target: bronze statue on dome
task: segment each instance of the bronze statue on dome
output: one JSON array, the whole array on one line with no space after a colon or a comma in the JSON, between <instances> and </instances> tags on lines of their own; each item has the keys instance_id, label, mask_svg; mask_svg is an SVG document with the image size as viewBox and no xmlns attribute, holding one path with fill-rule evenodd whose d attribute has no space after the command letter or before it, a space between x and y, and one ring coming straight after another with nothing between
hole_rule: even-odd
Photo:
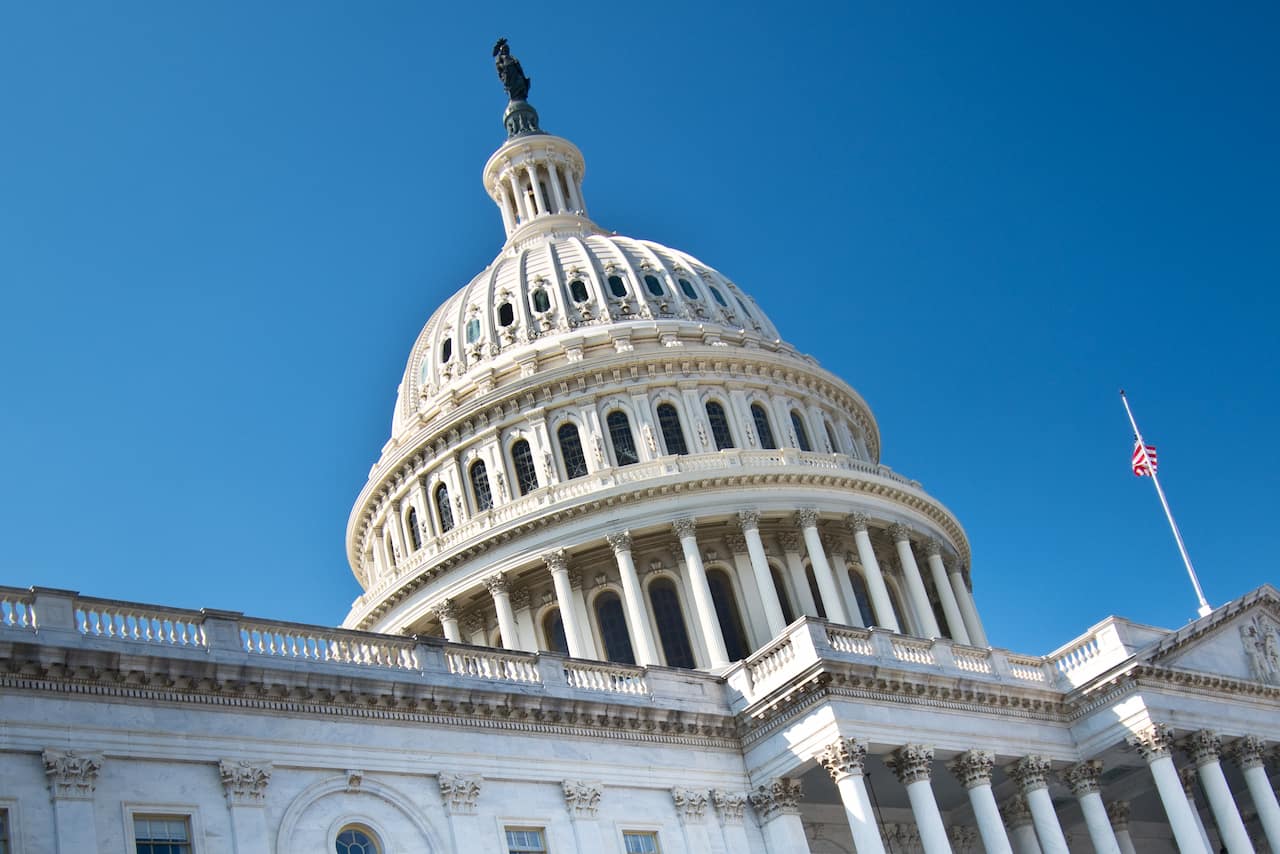
<instances>
[{"instance_id":1,"label":"bronze statue on dome","mask_svg":"<svg viewBox=\"0 0 1280 854\"><path fill-rule=\"evenodd\" d=\"M498 75L511 101L526 101L531 83L530 79L524 73L519 60L510 54L507 38L499 38L493 49L493 54Z\"/></svg>"}]
</instances>

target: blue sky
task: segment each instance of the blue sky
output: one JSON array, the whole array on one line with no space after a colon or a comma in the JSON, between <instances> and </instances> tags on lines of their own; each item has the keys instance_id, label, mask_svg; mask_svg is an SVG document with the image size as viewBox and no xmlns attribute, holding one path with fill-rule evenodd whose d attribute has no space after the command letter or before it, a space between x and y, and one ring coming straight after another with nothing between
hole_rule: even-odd
<instances>
[{"instance_id":1,"label":"blue sky","mask_svg":"<svg viewBox=\"0 0 1280 854\"><path fill-rule=\"evenodd\" d=\"M602 226L684 249L724 271L758 300L788 339L855 386L879 417L885 463L919 480L960 517L972 541L977 598L994 644L1046 652L1110 613L1174 627L1194 616L1194 599L1151 485L1128 471L1131 436L1116 391L1126 386L1145 434L1159 447L1162 478L1213 605L1280 577L1274 558L1277 404L1276 290L1280 280L1280 68L1276 4L670 4L619 6L385 3L13 3L0 6L0 243L0 584L61 586L97 595L335 624L359 591L343 556L348 509L387 436L396 386L413 339L433 308L490 261L502 243L501 221L478 176L502 137L503 97L489 49L504 34L523 63L545 128L576 141L587 157L586 201Z\"/></svg>"}]
</instances>

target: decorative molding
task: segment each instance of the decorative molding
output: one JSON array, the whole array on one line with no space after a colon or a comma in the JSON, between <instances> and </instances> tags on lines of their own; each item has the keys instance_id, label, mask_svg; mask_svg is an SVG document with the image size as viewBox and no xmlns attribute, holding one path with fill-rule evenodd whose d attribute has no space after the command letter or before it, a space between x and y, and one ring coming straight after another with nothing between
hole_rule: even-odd
<instances>
[{"instance_id":1,"label":"decorative molding","mask_svg":"<svg viewBox=\"0 0 1280 854\"><path fill-rule=\"evenodd\" d=\"M799 527L803 528L810 527L816 527L818 523L818 512L816 508L800 508L796 514L796 521Z\"/></svg>"},{"instance_id":2,"label":"decorative molding","mask_svg":"<svg viewBox=\"0 0 1280 854\"><path fill-rule=\"evenodd\" d=\"M869 529L868 527L870 520L868 514L860 512L856 512L847 515L847 523L852 532L856 533L859 532L868 533Z\"/></svg>"},{"instance_id":3,"label":"decorative molding","mask_svg":"<svg viewBox=\"0 0 1280 854\"><path fill-rule=\"evenodd\" d=\"M1113 828L1116 832L1127 830L1130 816L1131 808L1130 801L1109 801L1105 806L1108 818Z\"/></svg>"},{"instance_id":4,"label":"decorative molding","mask_svg":"<svg viewBox=\"0 0 1280 854\"><path fill-rule=\"evenodd\" d=\"M1178 769L1178 775L1185 795L1190 801L1194 803L1194 786L1198 772L1198 767L1193 766L1189 766Z\"/></svg>"},{"instance_id":5,"label":"decorative molding","mask_svg":"<svg viewBox=\"0 0 1280 854\"><path fill-rule=\"evenodd\" d=\"M1254 679L1265 684L1280 686L1280 629L1264 615L1258 614L1240 628L1241 639L1249 664L1251 674Z\"/></svg>"},{"instance_id":6,"label":"decorative molding","mask_svg":"<svg viewBox=\"0 0 1280 854\"><path fill-rule=\"evenodd\" d=\"M749 530L758 530L760 515L758 511L752 510L744 510L739 512L737 517L738 525L741 531L745 532Z\"/></svg>"},{"instance_id":7,"label":"decorative molding","mask_svg":"<svg viewBox=\"0 0 1280 854\"><path fill-rule=\"evenodd\" d=\"M793 531L782 531L777 533L777 539L784 552L798 554L800 550L800 535Z\"/></svg>"},{"instance_id":8,"label":"decorative molding","mask_svg":"<svg viewBox=\"0 0 1280 854\"><path fill-rule=\"evenodd\" d=\"M64 751L53 749L46 749L41 753L51 795L56 800L92 800L96 786L96 781L104 760L102 753L83 753L72 750Z\"/></svg>"},{"instance_id":9,"label":"decorative molding","mask_svg":"<svg viewBox=\"0 0 1280 854\"><path fill-rule=\"evenodd\" d=\"M234 806L260 806L264 803L266 789L272 774L272 766L270 762L256 764L245 760L222 760L219 764L219 772L221 781L228 804Z\"/></svg>"},{"instance_id":10,"label":"decorative molding","mask_svg":"<svg viewBox=\"0 0 1280 854\"><path fill-rule=\"evenodd\" d=\"M749 799L748 793L742 792L730 792L722 790L712 790L711 799L722 824L727 825L736 825L742 823L744 811Z\"/></svg>"},{"instance_id":11,"label":"decorative molding","mask_svg":"<svg viewBox=\"0 0 1280 854\"><path fill-rule=\"evenodd\" d=\"M633 545L631 536L628 530L605 535L605 540L615 552L630 551Z\"/></svg>"},{"instance_id":12,"label":"decorative molding","mask_svg":"<svg viewBox=\"0 0 1280 854\"><path fill-rule=\"evenodd\" d=\"M893 751L885 760L886 764L904 786L917 782L930 780L934 751L932 747L920 744L906 744Z\"/></svg>"},{"instance_id":13,"label":"decorative molding","mask_svg":"<svg viewBox=\"0 0 1280 854\"><path fill-rule=\"evenodd\" d=\"M568 574L569 583L572 590L581 590L584 584L583 576L581 572L570 571Z\"/></svg>"},{"instance_id":14,"label":"decorative molding","mask_svg":"<svg viewBox=\"0 0 1280 854\"><path fill-rule=\"evenodd\" d=\"M531 601L531 595L529 589L525 586L511 588L510 595L510 600L513 610L518 611L528 608Z\"/></svg>"},{"instance_id":15,"label":"decorative molding","mask_svg":"<svg viewBox=\"0 0 1280 854\"><path fill-rule=\"evenodd\" d=\"M446 772L438 774L438 781L444 807L447 814L454 815L476 815L477 803L483 782L483 777L479 775L464 775Z\"/></svg>"},{"instance_id":16,"label":"decorative molding","mask_svg":"<svg viewBox=\"0 0 1280 854\"><path fill-rule=\"evenodd\" d=\"M1101 789L1100 778L1104 767L1100 760L1087 760L1066 767L1058 774L1075 797L1079 798L1089 794L1100 793Z\"/></svg>"},{"instance_id":17,"label":"decorative molding","mask_svg":"<svg viewBox=\"0 0 1280 854\"><path fill-rule=\"evenodd\" d=\"M1000 805L1000 810L1006 826L1010 831L1032 823L1033 819L1030 809L1023 795L1019 794L1009 798Z\"/></svg>"},{"instance_id":18,"label":"decorative molding","mask_svg":"<svg viewBox=\"0 0 1280 854\"><path fill-rule=\"evenodd\" d=\"M507 594L509 590L509 583L506 577L501 571L490 576L484 580L484 585L492 596L496 597L503 594Z\"/></svg>"},{"instance_id":19,"label":"decorative molding","mask_svg":"<svg viewBox=\"0 0 1280 854\"><path fill-rule=\"evenodd\" d=\"M566 550L562 548L547 552L542 555L542 559L546 567L550 572L554 573L558 571L567 571L568 567L568 559Z\"/></svg>"},{"instance_id":20,"label":"decorative molding","mask_svg":"<svg viewBox=\"0 0 1280 854\"><path fill-rule=\"evenodd\" d=\"M1154 723L1145 729L1130 735L1126 740L1129 746L1137 750L1144 759L1149 763L1159 758L1170 756L1174 743L1174 738L1172 730L1168 725L1160 723Z\"/></svg>"},{"instance_id":21,"label":"decorative molding","mask_svg":"<svg viewBox=\"0 0 1280 854\"><path fill-rule=\"evenodd\" d=\"M479 612L474 612L463 617L463 627L469 634L474 634L486 631L488 623L487 616Z\"/></svg>"},{"instance_id":22,"label":"decorative molding","mask_svg":"<svg viewBox=\"0 0 1280 854\"><path fill-rule=\"evenodd\" d=\"M572 819L595 819L602 794L602 787L600 783L564 780L562 784L566 807Z\"/></svg>"},{"instance_id":23,"label":"decorative molding","mask_svg":"<svg viewBox=\"0 0 1280 854\"><path fill-rule=\"evenodd\" d=\"M431 611L437 619L442 621L447 620L456 620L458 615L458 609L455 602L452 598L446 598L436 605Z\"/></svg>"},{"instance_id":24,"label":"decorative molding","mask_svg":"<svg viewBox=\"0 0 1280 854\"><path fill-rule=\"evenodd\" d=\"M803 788L800 780L788 778L775 778L768 784L757 787L748 798L764 824L781 815L799 815L799 802L803 796Z\"/></svg>"},{"instance_id":25,"label":"decorative molding","mask_svg":"<svg viewBox=\"0 0 1280 854\"><path fill-rule=\"evenodd\" d=\"M1040 755L1033 754L1021 758L1007 767L1006 772L1017 783L1024 795L1036 790L1047 788L1051 765L1050 760Z\"/></svg>"},{"instance_id":26,"label":"decorative molding","mask_svg":"<svg viewBox=\"0 0 1280 854\"><path fill-rule=\"evenodd\" d=\"M348 769L346 772L346 780L347 778L346 789L349 793L359 791L363 783L364 777L364 771L356 769Z\"/></svg>"},{"instance_id":27,"label":"decorative molding","mask_svg":"<svg viewBox=\"0 0 1280 854\"><path fill-rule=\"evenodd\" d=\"M894 543L905 542L909 543L912 533L912 529L900 522L896 522L888 526L887 531Z\"/></svg>"},{"instance_id":28,"label":"decorative molding","mask_svg":"<svg viewBox=\"0 0 1280 854\"><path fill-rule=\"evenodd\" d=\"M1201 729L1184 738L1178 746L1187 753L1197 768L1210 763L1217 762L1221 753L1222 747L1220 738L1214 733L1206 729Z\"/></svg>"},{"instance_id":29,"label":"decorative molding","mask_svg":"<svg viewBox=\"0 0 1280 854\"><path fill-rule=\"evenodd\" d=\"M673 531L679 539L696 536L696 523L694 519L690 518L682 518L672 521L672 527Z\"/></svg>"},{"instance_id":30,"label":"decorative molding","mask_svg":"<svg viewBox=\"0 0 1280 854\"><path fill-rule=\"evenodd\" d=\"M1259 737L1247 735L1237 739L1226 748L1225 755L1229 758L1243 770L1263 766L1266 749L1265 743Z\"/></svg>"},{"instance_id":31,"label":"decorative molding","mask_svg":"<svg viewBox=\"0 0 1280 854\"><path fill-rule=\"evenodd\" d=\"M847 737L841 737L823 749L815 758L827 771L836 784L848 776L861 776L864 772L864 766L868 748L865 741Z\"/></svg>"},{"instance_id":32,"label":"decorative molding","mask_svg":"<svg viewBox=\"0 0 1280 854\"><path fill-rule=\"evenodd\" d=\"M744 554L748 552L746 537L740 533L728 533L725 538L728 546L733 554Z\"/></svg>"},{"instance_id":33,"label":"decorative molding","mask_svg":"<svg viewBox=\"0 0 1280 854\"><path fill-rule=\"evenodd\" d=\"M700 822L704 820L706 807L709 801L707 791L676 787L671 789L671 794L676 812L682 822Z\"/></svg>"},{"instance_id":34,"label":"decorative molding","mask_svg":"<svg viewBox=\"0 0 1280 854\"><path fill-rule=\"evenodd\" d=\"M927 557L936 556L941 556L941 552L942 548L941 543L936 539L931 537L924 540L923 545L924 552Z\"/></svg>"},{"instance_id":35,"label":"decorative molding","mask_svg":"<svg viewBox=\"0 0 1280 854\"><path fill-rule=\"evenodd\" d=\"M983 785L991 786L994 767L994 753L990 751L971 749L954 757L947 765L948 768L965 789L970 789Z\"/></svg>"}]
</instances>

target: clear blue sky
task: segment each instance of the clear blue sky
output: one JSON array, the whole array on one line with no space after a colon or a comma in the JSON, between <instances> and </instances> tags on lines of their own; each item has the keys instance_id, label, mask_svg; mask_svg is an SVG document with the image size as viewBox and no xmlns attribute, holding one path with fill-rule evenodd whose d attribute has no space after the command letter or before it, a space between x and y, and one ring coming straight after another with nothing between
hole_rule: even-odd
<instances>
[{"instance_id":1,"label":"clear blue sky","mask_svg":"<svg viewBox=\"0 0 1280 854\"><path fill-rule=\"evenodd\" d=\"M602 226L684 249L724 271L758 299L789 340L853 384L878 414L886 463L920 481L961 518L972 541L977 595L994 644L1046 652L1110 613L1175 627L1194 615L1194 600L1150 483L1129 473L1130 432L1116 392L1124 384L1161 461L1165 484L1213 604L1276 580L1277 290L1280 268L1280 18L1276 3L704 5L700 4L138 3L4 3L0 19L0 581L333 625L359 591L344 558L343 533L350 505L387 436L396 386L413 339L433 308L486 264L502 244L501 221L478 179L485 159L502 141L503 96L489 52L497 35L511 38L546 128L574 140L588 157L587 200Z\"/></svg>"}]
</instances>

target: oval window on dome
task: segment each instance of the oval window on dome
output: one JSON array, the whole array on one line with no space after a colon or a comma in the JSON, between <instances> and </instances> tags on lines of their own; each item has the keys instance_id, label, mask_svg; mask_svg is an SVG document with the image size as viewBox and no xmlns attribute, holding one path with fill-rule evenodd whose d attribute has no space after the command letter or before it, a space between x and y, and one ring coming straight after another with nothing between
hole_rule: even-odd
<instances>
[{"instance_id":1,"label":"oval window on dome","mask_svg":"<svg viewBox=\"0 0 1280 854\"><path fill-rule=\"evenodd\" d=\"M713 297L718 304L723 307L728 307L728 304L719 290L713 286L709 286L709 289Z\"/></svg>"},{"instance_id":2,"label":"oval window on dome","mask_svg":"<svg viewBox=\"0 0 1280 854\"><path fill-rule=\"evenodd\" d=\"M735 300L741 308L743 312L748 318L752 318L751 312L747 308L744 302L741 298L735 297Z\"/></svg>"},{"instance_id":3,"label":"oval window on dome","mask_svg":"<svg viewBox=\"0 0 1280 854\"><path fill-rule=\"evenodd\" d=\"M545 289L539 288L532 292L532 302L535 312L547 312L550 308L550 302L549 297Z\"/></svg>"},{"instance_id":4,"label":"oval window on dome","mask_svg":"<svg viewBox=\"0 0 1280 854\"><path fill-rule=\"evenodd\" d=\"M440 360L442 363L446 363L450 361L452 354L452 338L446 338L441 345Z\"/></svg>"},{"instance_id":5,"label":"oval window on dome","mask_svg":"<svg viewBox=\"0 0 1280 854\"><path fill-rule=\"evenodd\" d=\"M664 290L661 283L658 278L652 275L645 275L644 282L648 291L654 296L660 297L664 295Z\"/></svg>"},{"instance_id":6,"label":"oval window on dome","mask_svg":"<svg viewBox=\"0 0 1280 854\"><path fill-rule=\"evenodd\" d=\"M503 302L498 309L498 321L500 326L504 327L508 327L513 324L515 319L513 306L508 302Z\"/></svg>"},{"instance_id":7,"label":"oval window on dome","mask_svg":"<svg viewBox=\"0 0 1280 854\"><path fill-rule=\"evenodd\" d=\"M610 275L607 280L611 293L616 297L621 298L627 296L627 289L624 281L620 276L614 275Z\"/></svg>"},{"instance_id":8,"label":"oval window on dome","mask_svg":"<svg viewBox=\"0 0 1280 854\"><path fill-rule=\"evenodd\" d=\"M480 336L481 326L479 318L471 318L466 325L466 337L467 343L474 343Z\"/></svg>"},{"instance_id":9,"label":"oval window on dome","mask_svg":"<svg viewBox=\"0 0 1280 854\"><path fill-rule=\"evenodd\" d=\"M579 279L574 279L569 284L570 293L573 300L578 303L586 302L589 298L589 292L584 282Z\"/></svg>"},{"instance_id":10,"label":"oval window on dome","mask_svg":"<svg viewBox=\"0 0 1280 854\"><path fill-rule=\"evenodd\" d=\"M678 281L679 287L687 298L694 300L698 300L698 295L692 284L687 279L681 278Z\"/></svg>"}]
</instances>

